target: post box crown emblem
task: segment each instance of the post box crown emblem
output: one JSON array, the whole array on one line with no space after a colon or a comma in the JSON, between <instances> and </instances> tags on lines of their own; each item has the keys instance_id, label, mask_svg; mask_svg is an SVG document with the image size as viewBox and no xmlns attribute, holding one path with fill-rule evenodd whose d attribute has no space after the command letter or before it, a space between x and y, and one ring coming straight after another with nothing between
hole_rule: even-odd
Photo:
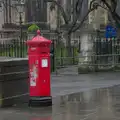
<instances>
[{"instance_id":1,"label":"post box crown emblem","mask_svg":"<svg viewBox=\"0 0 120 120\"><path fill-rule=\"evenodd\" d=\"M33 40L28 40L27 43L27 45L35 45L46 44L50 45L52 42L53 41L49 40L46 38L40 35L41 34L40 30L37 30L37 35L36 36L31 39Z\"/></svg>"}]
</instances>

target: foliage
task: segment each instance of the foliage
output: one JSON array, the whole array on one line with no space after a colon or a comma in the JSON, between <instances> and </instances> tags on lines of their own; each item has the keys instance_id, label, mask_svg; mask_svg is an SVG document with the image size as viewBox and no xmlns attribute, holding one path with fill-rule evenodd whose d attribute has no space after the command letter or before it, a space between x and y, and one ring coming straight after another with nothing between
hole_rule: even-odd
<instances>
[{"instance_id":1,"label":"foliage","mask_svg":"<svg viewBox=\"0 0 120 120\"><path fill-rule=\"evenodd\" d=\"M39 28L36 24L32 24L28 29L28 32L36 32Z\"/></svg>"}]
</instances>

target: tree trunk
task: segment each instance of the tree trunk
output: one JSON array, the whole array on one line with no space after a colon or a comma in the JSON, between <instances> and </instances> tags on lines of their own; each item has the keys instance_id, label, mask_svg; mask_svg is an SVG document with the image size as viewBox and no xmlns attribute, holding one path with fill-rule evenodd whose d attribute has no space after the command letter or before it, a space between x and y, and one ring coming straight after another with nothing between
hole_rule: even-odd
<instances>
[{"instance_id":1,"label":"tree trunk","mask_svg":"<svg viewBox=\"0 0 120 120\"><path fill-rule=\"evenodd\" d=\"M68 55L67 53L68 57L72 57L72 53L71 42L71 34L68 34L67 37L67 49L68 47L67 51Z\"/></svg>"}]
</instances>

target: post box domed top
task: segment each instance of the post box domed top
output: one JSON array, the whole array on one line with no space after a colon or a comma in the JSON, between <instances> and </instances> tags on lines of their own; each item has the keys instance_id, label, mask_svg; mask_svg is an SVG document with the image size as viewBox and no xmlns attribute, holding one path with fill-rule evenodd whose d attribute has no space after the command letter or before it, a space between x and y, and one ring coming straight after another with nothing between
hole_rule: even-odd
<instances>
[{"instance_id":1,"label":"post box domed top","mask_svg":"<svg viewBox=\"0 0 120 120\"><path fill-rule=\"evenodd\" d=\"M40 35L41 34L40 30L37 30L37 35L33 38L31 39L33 40L28 40L27 43L27 45L37 45L35 46L42 44L49 44L49 46L52 42L53 41L49 40L46 38Z\"/></svg>"}]
</instances>

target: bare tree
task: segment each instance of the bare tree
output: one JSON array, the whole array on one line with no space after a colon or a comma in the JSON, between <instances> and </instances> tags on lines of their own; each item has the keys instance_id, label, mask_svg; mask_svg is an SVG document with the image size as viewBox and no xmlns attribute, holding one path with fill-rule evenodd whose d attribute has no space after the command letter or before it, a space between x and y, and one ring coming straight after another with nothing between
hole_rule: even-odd
<instances>
[{"instance_id":1,"label":"bare tree","mask_svg":"<svg viewBox=\"0 0 120 120\"><path fill-rule=\"evenodd\" d=\"M92 0L90 3L90 4L89 8L85 8L88 9L87 11L81 19L80 21L80 18L83 11L82 12L82 8L84 3L84 0L78 0L74 1L75 3L75 5L74 6L70 6L69 8L70 9L66 11L64 8L65 7L61 5L63 4L60 4L59 0L46 0L49 2L54 3L54 5L56 5L60 11L61 15L64 20L65 25L68 29L66 34L67 36L68 53L68 56L71 56L71 34L81 28L81 27L86 19L90 12L94 11L96 8L97 10L98 4L95 4L95 1L97 0ZM74 18L75 17L72 21L71 21L70 17L74 15L72 14L75 14ZM69 15L68 13L69 10Z\"/></svg>"},{"instance_id":2,"label":"bare tree","mask_svg":"<svg viewBox=\"0 0 120 120\"><path fill-rule=\"evenodd\" d=\"M120 7L120 0L101 0L101 3L102 1L105 6L106 6L105 9L108 10L108 13L109 11L112 17L115 22L116 25L120 24L120 11L119 13Z\"/></svg>"}]
</instances>

